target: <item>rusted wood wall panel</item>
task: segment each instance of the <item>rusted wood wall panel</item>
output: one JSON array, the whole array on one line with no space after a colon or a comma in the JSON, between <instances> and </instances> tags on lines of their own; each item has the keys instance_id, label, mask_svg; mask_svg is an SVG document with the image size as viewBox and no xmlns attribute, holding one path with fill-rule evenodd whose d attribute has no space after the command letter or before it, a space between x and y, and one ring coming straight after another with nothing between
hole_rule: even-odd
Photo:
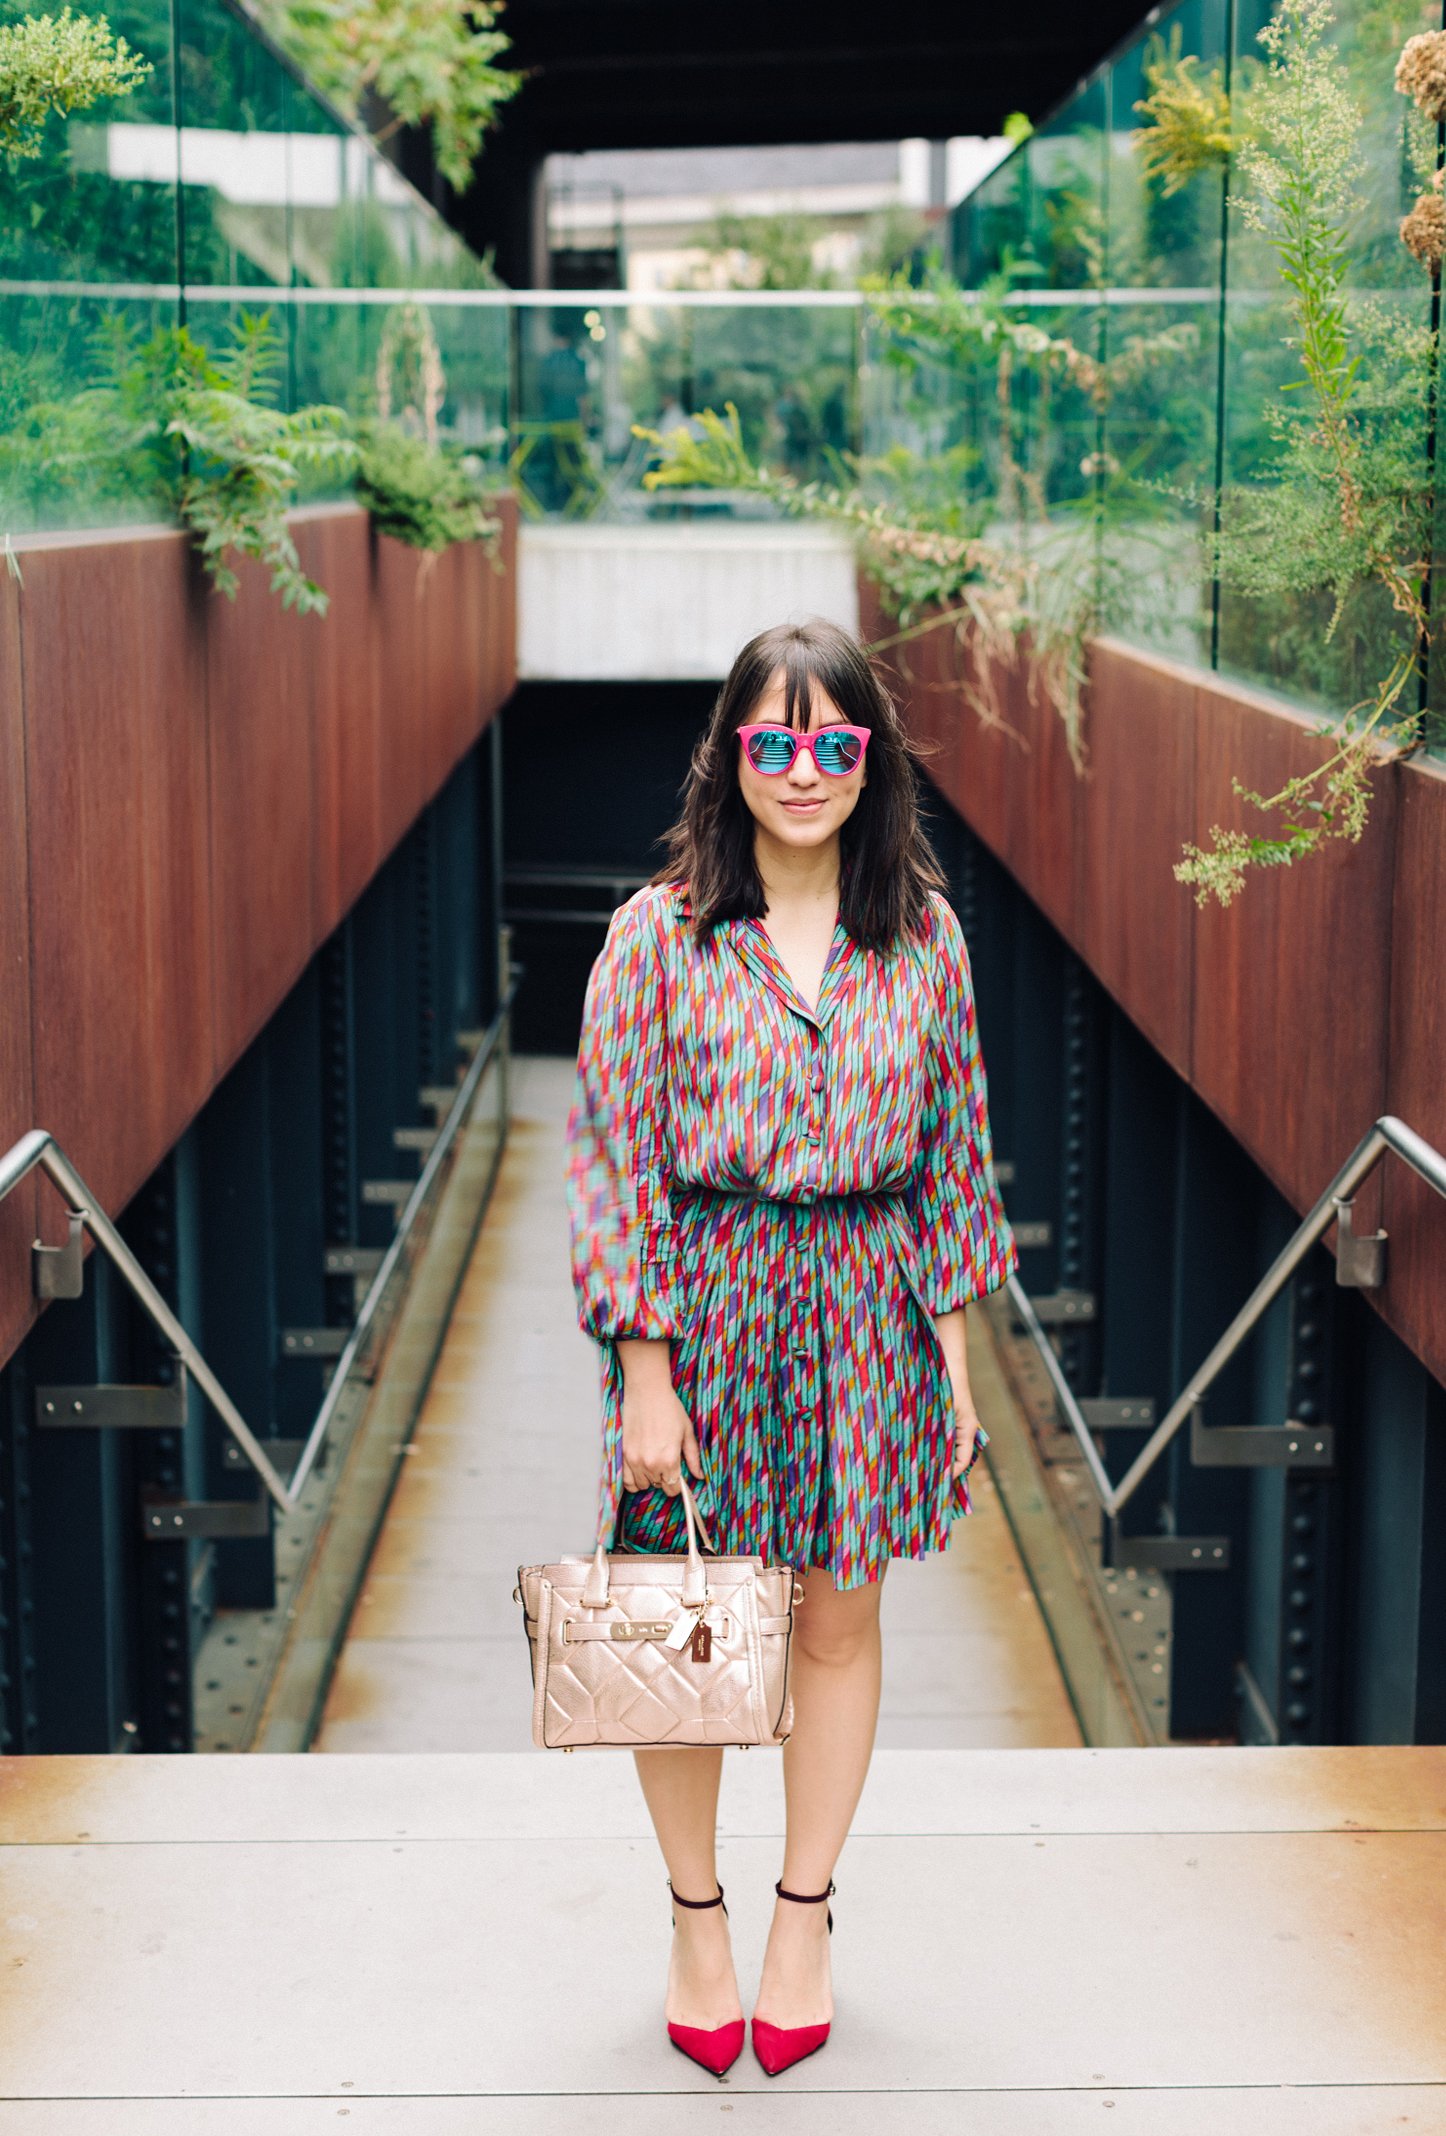
<instances>
[{"instance_id":1,"label":"rusted wood wall panel","mask_svg":"<svg viewBox=\"0 0 1446 2136\"><path fill-rule=\"evenodd\" d=\"M1420 761L1375 770L1369 824L1359 844L1337 843L1297 868L1254 872L1232 906L1196 905L1193 891L1172 877L1184 840L1208 844L1211 825L1257 827L1260 815L1233 792L1232 779L1267 793L1320 760L1319 729L1309 718L1239 686L1100 640L1092 647L1086 725L1087 777L1078 783L1015 677L1006 704L1033 746L1012 759L965 705L959 654L939 632L909 653L906 695L911 727L943 739L939 783L964 818L1080 951L1104 986L1302 1214L1378 1116L1393 1111L1439 1148L1446 1145L1446 768ZM1435 1375L1446 1377L1446 1204L1389 1156L1356 1196L1357 1228L1389 1231L1387 1283L1369 1302ZM865 634L885 634L863 588ZM1074 903L1067 896L1071 851L1076 854Z\"/></svg>"},{"instance_id":2,"label":"rusted wood wall panel","mask_svg":"<svg viewBox=\"0 0 1446 2136\"><path fill-rule=\"evenodd\" d=\"M518 619L516 593L520 512L515 496L509 494L498 501L495 512L502 522L499 550L500 570L487 569L487 690L486 711L488 719L513 694L517 680Z\"/></svg>"},{"instance_id":3,"label":"rusted wood wall panel","mask_svg":"<svg viewBox=\"0 0 1446 2136\"><path fill-rule=\"evenodd\" d=\"M899 628L865 578L860 584L860 624L865 639L884 646L879 654L908 709L910 730L930 744L929 775L1057 928L1072 942L1078 941L1081 888L1081 798L1061 719L1051 706L1031 696L1022 662L996 671L986 682L975 654L949 621L889 643ZM992 707L987 717L967 699L970 685L978 702Z\"/></svg>"},{"instance_id":4,"label":"rusted wood wall panel","mask_svg":"<svg viewBox=\"0 0 1446 2136\"><path fill-rule=\"evenodd\" d=\"M1214 899L1198 910L1188 889L1170 884L1175 899L1189 898L1196 938L1191 1083L1297 1209L1309 1208L1385 1103L1392 884L1397 782L1385 772L1374 779L1369 825L1359 844L1335 842L1300 867L1254 871L1243 894L1223 910ZM1211 826L1259 828L1261 813L1232 791L1232 777L1266 795L1321 761L1319 730L1309 719L1214 682L1201 682L1197 701L1194 839L1204 846ZM1356 1215L1368 1228L1379 1208L1380 1172L1361 1191ZM1161 884L1162 913L1171 900Z\"/></svg>"},{"instance_id":5,"label":"rusted wood wall panel","mask_svg":"<svg viewBox=\"0 0 1446 2136\"><path fill-rule=\"evenodd\" d=\"M303 565L330 595L326 618L313 621L303 647L308 654L315 773L314 860L314 912L317 935L323 940L342 919L382 860L382 752L370 521L360 509L314 517L295 530Z\"/></svg>"},{"instance_id":6,"label":"rusted wood wall panel","mask_svg":"<svg viewBox=\"0 0 1446 2136\"><path fill-rule=\"evenodd\" d=\"M514 570L499 580L478 548L446 554L417 598L420 558L394 542L376 541L364 514L350 506L296 515L302 560L332 596L325 619L283 611L259 567L245 566L234 605L206 589L183 535L164 529L22 542L23 585L0 582L0 1121L5 1147L37 1123L53 1130L108 1211L120 1209L170 1148L515 684ZM29 1239L61 1236L54 1196L28 1185L0 1210L0 1363L31 1323Z\"/></svg>"},{"instance_id":7,"label":"rusted wood wall panel","mask_svg":"<svg viewBox=\"0 0 1446 2136\"><path fill-rule=\"evenodd\" d=\"M1087 719L1087 773L1078 795L1081 854L1078 947L1093 970L1179 1075L1190 1077L1195 928L1191 896L1170 873L1193 818L1198 680L1186 670L1144 658L1106 640L1094 646L1089 697L1099 716Z\"/></svg>"},{"instance_id":8,"label":"rusted wood wall panel","mask_svg":"<svg viewBox=\"0 0 1446 2136\"><path fill-rule=\"evenodd\" d=\"M6 1149L37 1124L32 1075L29 957L29 901L25 758L21 687L19 589L10 574L0 567L0 1149ZM0 1358L19 1342L34 1318L29 1249L36 1232L38 1197L33 1175L0 1204ZM62 1232L53 1219L43 1235L58 1242ZM44 1199L57 1211L58 1205L47 1187Z\"/></svg>"},{"instance_id":9,"label":"rusted wood wall panel","mask_svg":"<svg viewBox=\"0 0 1446 2136\"><path fill-rule=\"evenodd\" d=\"M206 636L206 687L209 705L212 836L212 937L209 964L215 1007L214 1075L219 1078L244 1050L303 968L318 939L315 854L317 785L313 737L313 676L325 626L318 618L282 608L260 565L242 564L235 602L211 598Z\"/></svg>"},{"instance_id":10,"label":"rusted wood wall panel","mask_svg":"<svg viewBox=\"0 0 1446 2136\"><path fill-rule=\"evenodd\" d=\"M419 553L388 537L375 537L373 584L381 750L381 841L383 853L389 853L424 806L428 793L430 729L423 679L427 670L424 592L418 593L423 560Z\"/></svg>"},{"instance_id":11,"label":"rusted wood wall panel","mask_svg":"<svg viewBox=\"0 0 1446 2136\"><path fill-rule=\"evenodd\" d=\"M1389 1054L1385 1110L1396 1114L1437 1148L1446 1149L1446 765L1415 762L1402 767L1390 960ZM1446 1202L1395 1158L1385 1162L1383 1223L1388 1232L1386 1289L1399 1330L1437 1376L1446 1381Z\"/></svg>"},{"instance_id":12,"label":"rusted wood wall panel","mask_svg":"<svg viewBox=\"0 0 1446 2136\"><path fill-rule=\"evenodd\" d=\"M35 1108L108 1210L122 1206L186 1126L211 1084L215 1026L211 985L207 767L208 728L200 593L185 545L171 536L133 536L25 551L20 602L27 763Z\"/></svg>"}]
</instances>

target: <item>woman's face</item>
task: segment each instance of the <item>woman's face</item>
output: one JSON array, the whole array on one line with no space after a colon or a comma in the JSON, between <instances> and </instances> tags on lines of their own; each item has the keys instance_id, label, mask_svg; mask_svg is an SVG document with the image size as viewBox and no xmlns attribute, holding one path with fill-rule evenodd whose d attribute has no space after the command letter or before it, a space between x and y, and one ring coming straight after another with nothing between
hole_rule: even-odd
<instances>
[{"instance_id":1,"label":"woman's face","mask_svg":"<svg viewBox=\"0 0 1446 2136\"><path fill-rule=\"evenodd\" d=\"M784 845L805 849L828 843L855 809L867 778L866 759L845 776L819 773L810 750L799 748L787 773L769 775L756 771L742 746L737 744L738 774L743 796L760 829ZM780 667L749 713L746 724L776 723L802 729L801 707L796 706L792 723L785 720L786 676ZM808 732L851 722L815 680L812 687L812 716Z\"/></svg>"}]
</instances>

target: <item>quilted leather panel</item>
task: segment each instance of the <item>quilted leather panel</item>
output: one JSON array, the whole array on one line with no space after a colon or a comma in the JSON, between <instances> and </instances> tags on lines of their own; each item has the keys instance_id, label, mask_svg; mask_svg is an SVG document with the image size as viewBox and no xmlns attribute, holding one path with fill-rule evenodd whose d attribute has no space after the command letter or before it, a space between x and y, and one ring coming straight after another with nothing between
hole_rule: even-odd
<instances>
[{"instance_id":1,"label":"quilted leather panel","mask_svg":"<svg viewBox=\"0 0 1446 2136\"><path fill-rule=\"evenodd\" d=\"M793 1714L788 1685L794 1575L788 1567L763 1566L758 1559L707 1559L711 1648L707 1662L696 1661L691 1643L674 1652L659 1638L567 1640L564 1628L569 1624L676 1622L686 1558L621 1554L612 1559L608 1603L587 1611L581 1600L590 1562L579 1558L520 1569L518 1582L531 1652L534 1688L533 1739L539 1747L763 1744L786 1740Z\"/></svg>"}]
</instances>

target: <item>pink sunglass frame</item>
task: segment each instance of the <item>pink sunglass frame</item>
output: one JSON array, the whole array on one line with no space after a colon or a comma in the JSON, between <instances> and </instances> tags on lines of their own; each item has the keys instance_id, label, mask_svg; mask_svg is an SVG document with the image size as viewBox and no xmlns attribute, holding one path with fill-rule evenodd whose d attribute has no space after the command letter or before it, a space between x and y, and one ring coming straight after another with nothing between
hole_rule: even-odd
<instances>
[{"instance_id":1,"label":"pink sunglass frame","mask_svg":"<svg viewBox=\"0 0 1446 2136\"><path fill-rule=\"evenodd\" d=\"M794 755L787 764L775 772L765 771L749 757L750 768L761 776L768 778L785 776L791 771L800 751L807 748L820 777L841 779L860 769L864 765L871 729L839 722L831 722L828 726L802 732L778 722L743 723L736 731L743 749L747 754L749 738L757 734L785 732L794 738ZM828 772L820 765L812 745L814 740L825 733L832 734L847 733L860 740L860 753L857 762L845 772Z\"/></svg>"}]
</instances>

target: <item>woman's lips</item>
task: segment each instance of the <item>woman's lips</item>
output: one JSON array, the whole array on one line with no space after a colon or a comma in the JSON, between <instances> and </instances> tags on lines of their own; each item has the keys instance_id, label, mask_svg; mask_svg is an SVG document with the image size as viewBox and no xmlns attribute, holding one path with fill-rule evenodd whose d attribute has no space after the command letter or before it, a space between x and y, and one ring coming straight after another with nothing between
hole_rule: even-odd
<instances>
[{"instance_id":1,"label":"woman's lips","mask_svg":"<svg viewBox=\"0 0 1446 2136\"><path fill-rule=\"evenodd\" d=\"M824 805L822 800L807 802L782 802L782 806L791 812L801 814L811 814L817 812Z\"/></svg>"}]
</instances>

